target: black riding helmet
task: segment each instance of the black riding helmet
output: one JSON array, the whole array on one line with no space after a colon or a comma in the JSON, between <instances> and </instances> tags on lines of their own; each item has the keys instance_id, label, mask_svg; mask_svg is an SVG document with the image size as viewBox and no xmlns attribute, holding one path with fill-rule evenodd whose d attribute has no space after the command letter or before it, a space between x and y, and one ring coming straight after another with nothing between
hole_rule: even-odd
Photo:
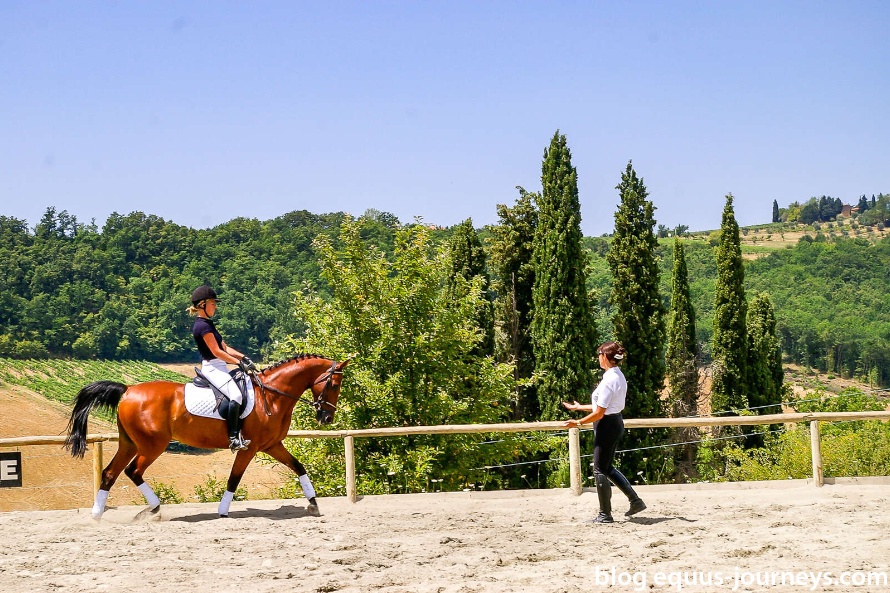
<instances>
[{"instance_id":1,"label":"black riding helmet","mask_svg":"<svg viewBox=\"0 0 890 593\"><path fill-rule=\"evenodd\" d=\"M202 301L210 299L219 300L216 292L209 285L202 285L195 289L192 293L191 297L193 305L197 306Z\"/></svg>"}]
</instances>

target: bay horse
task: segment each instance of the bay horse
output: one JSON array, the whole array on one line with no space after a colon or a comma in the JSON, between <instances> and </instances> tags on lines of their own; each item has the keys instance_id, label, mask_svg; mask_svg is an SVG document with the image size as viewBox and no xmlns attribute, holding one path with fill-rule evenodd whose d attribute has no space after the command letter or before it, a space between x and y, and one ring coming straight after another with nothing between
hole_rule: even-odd
<instances>
[{"instance_id":1,"label":"bay horse","mask_svg":"<svg viewBox=\"0 0 890 593\"><path fill-rule=\"evenodd\" d=\"M109 490L123 471L140 490L148 503L147 512L158 513L161 501L143 478L144 472L166 449L171 440L202 449L224 449L230 446L224 420L193 415L185 409L184 384L167 381L152 381L128 386L114 381L98 381L85 386L78 393L68 425L68 434L65 446L76 459L85 456L88 414L93 407L117 410L119 442L115 456L102 473L101 484L90 515L99 520L104 512ZM313 354L299 354L251 375L256 400L254 409L242 422L242 434L251 441L248 448L237 452L218 511L220 517L226 517L239 483L252 458L259 452L266 453L296 473L308 503L307 512L315 517L319 515L315 491L304 467L284 446L283 441L290 427L293 409L307 389L312 393L311 405L315 408L317 423L328 426L333 420L341 385L343 370L350 360L339 362Z\"/></svg>"}]
</instances>

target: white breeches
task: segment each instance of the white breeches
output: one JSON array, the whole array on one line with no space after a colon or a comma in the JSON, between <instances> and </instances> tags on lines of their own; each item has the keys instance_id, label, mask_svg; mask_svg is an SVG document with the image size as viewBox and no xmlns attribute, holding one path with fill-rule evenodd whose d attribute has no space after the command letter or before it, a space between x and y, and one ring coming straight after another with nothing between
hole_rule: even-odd
<instances>
[{"instance_id":1,"label":"white breeches","mask_svg":"<svg viewBox=\"0 0 890 593\"><path fill-rule=\"evenodd\" d=\"M242 402L242 394L238 386L229 374L225 362L219 359L203 360L201 371L209 381L226 395L231 400L239 404Z\"/></svg>"}]
</instances>

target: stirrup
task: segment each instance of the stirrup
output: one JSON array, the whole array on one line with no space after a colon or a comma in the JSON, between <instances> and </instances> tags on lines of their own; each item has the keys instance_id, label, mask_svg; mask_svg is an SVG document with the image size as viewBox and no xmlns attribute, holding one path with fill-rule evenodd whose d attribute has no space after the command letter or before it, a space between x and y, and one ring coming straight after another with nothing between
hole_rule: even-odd
<instances>
[{"instance_id":1,"label":"stirrup","mask_svg":"<svg viewBox=\"0 0 890 593\"><path fill-rule=\"evenodd\" d=\"M233 437L229 437L229 447L233 452L236 451L247 450L249 445L251 441L243 439L240 435Z\"/></svg>"}]
</instances>

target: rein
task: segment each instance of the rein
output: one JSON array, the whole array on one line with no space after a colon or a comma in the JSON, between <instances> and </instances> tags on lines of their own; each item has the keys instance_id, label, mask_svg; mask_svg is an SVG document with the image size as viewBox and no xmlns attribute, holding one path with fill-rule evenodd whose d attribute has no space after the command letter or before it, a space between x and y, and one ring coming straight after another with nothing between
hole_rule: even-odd
<instances>
[{"instance_id":1,"label":"rein","mask_svg":"<svg viewBox=\"0 0 890 593\"><path fill-rule=\"evenodd\" d=\"M262 382L257 373L253 372L249 373L249 375L254 384L259 387L263 395L263 404L267 416L271 416L265 391L269 391L278 395L286 397L311 406L317 411L321 410L323 406L328 406L332 411L336 411L337 406L326 401L325 396L332 385L332 380L335 375L342 375L343 371L336 370L338 362L334 361L330 369L314 382L310 387L317 385L325 381L324 387L317 398L310 401L304 398L302 393L298 396L283 391Z\"/></svg>"}]
</instances>

